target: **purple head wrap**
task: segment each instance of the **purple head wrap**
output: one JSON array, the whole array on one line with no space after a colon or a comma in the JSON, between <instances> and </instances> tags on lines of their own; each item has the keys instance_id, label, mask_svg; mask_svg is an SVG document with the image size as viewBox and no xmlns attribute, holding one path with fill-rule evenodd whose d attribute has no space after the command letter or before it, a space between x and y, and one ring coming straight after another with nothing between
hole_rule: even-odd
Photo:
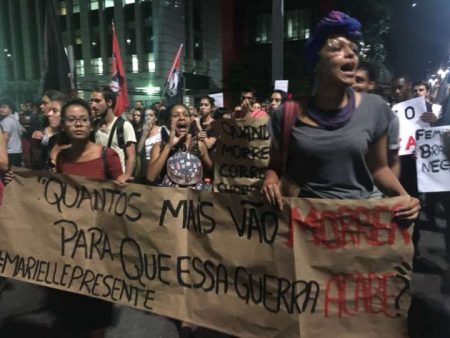
<instances>
[{"instance_id":1,"label":"purple head wrap","mask_svg":"<svg viewBox=\"0 0 450 338\"><path fill-rule=\"evenodd\" d=\"M319 53L326 41L331 35L340 34L348 37L353 40L357 40L362 37L360 21L344 13L337 11L331 11L324 17L321 20L316 26L313 33L306 44L306 62L308 71L313 71L318 60Z\"/></svg>"}]
</instances>

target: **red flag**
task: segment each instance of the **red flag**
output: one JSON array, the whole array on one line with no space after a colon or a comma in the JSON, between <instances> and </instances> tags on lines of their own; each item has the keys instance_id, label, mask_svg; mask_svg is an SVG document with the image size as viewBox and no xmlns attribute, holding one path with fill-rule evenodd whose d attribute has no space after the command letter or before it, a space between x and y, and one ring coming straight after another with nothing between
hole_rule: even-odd
<instances>
[{"instance_id":1,"label":"red flag","mask_svg":"<svg viewBox=\"0 0 450 338\"><path fill-rule=\"evenodd\" d=\"M167 79L163 95L166 101L166 104L169 106L173 104L183 104L183 93L184 83L182 74L181 69L181 55L183 47L183 44L181 44L178 50L173 63Z\"/></svg>"},{"instance_id":2,"label":"red flag","mask_svg":"<svg viewBox=\"0 0 450 338\"><path fill-rule=\"evenodd\" d=\"M116 34L114 23L112 25L112 50L112 68L111 70L112 76L110 84L110 88L116 93L116 103L114 111L115 115L117 116L121 115L125 108L129 107L128 93L126 80L119 46Z\"/></svg>"}]
</instances>

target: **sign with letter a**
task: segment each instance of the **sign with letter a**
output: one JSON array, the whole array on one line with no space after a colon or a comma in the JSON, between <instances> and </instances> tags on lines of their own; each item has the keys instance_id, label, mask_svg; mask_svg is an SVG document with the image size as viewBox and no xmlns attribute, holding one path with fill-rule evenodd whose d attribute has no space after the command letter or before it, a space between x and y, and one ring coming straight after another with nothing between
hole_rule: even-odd
<instances>
[{"instance_id":1,"label":"sign with letter a","mask_svg":"<svg viewBox=\"0 0 450 338\"><path fill-rule=\"evenodd\" d=\"M427 110L424 97L419 97L396 104L392 109L399 119L400 127L400 145L399 154L400 156L413 154L416 148L415 135L416 130L430 127L429 123L423 122L419 117Z\"/></svg>"}]
</instances>

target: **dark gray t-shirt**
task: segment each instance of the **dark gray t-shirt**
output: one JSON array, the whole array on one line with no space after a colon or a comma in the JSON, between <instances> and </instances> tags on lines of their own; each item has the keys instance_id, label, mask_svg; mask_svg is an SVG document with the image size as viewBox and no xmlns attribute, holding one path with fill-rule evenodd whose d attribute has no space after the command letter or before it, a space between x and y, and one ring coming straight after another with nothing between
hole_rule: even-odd
<instances>
[{"instance_id":1,"label":"dark gray t-shirt","mask_svg":"<svg viewBox=\"0 0 450 338\"><path fill-rule=\"evenodd\" d=\"M380 96L363 93L360 102L351 119L344 127L334 130L329 130L319 127L307 125L297 120L292 130L289 143L285 174L301 187L301 196L315 198L348 199L365 199L369 197L369 193L373 188L373 181L365 159L370 145L386 133L389 123L392 118L392 112ZM275 145L281 144L282 114L280 109L272 117L270 127Z\"/></svg>"}]
</instances>

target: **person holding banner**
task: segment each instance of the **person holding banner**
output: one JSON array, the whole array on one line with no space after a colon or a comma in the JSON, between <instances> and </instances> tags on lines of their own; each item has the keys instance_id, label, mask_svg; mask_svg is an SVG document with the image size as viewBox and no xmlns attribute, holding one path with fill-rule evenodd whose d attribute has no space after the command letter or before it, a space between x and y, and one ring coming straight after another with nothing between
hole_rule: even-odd
<instances>
[{"instance_id":1,"label":"person holding banner","mask_svg":"<svg viewBox=\"0 0 450 338\"><path fill-rule=\"evenodd\" d=\"M61 150L56 160L56 171L63 174L82 176L97 179L106 179L117 180L123 173L121 163L118 155L112 148L107 148L90 141L90 137L93 130L93 126L90 114L90 106L83 100L77 98L69 101L62 107L61 115L63 133L70 139L71 147ZM111 324L112 316L112 303L80 295L57 291L53 291L50 296L56 306L55 312L60 317L58 321L62 327L79 331L85 330L87 337L93 337L97 338L104 337L104 329Z\"/></svg>"},{"instance_id":2,"label":"person holding banner","mask_svg":"<svg viewBox=\"0 0 450 338\"><path fill-rule=\"evenodd\" d=\"M200 190L206 188L203 179L203 172L212 168L213 164L208 154L208 150L205 144L197 139L190 128L192 120L187 107L183 105L177 104L170 109L170 126L171 126L169 139L155 144L151 151L150 161L147 168L147 179L151 184L172 187L178 186L183 187L190 187Z\"/></svg>"},{"instance_id":3,"label":"person holding banner","mask_svg":"<svg viewBox=\"0 0 450 338\"><path fill-rule=\"evenodd\" d=\"M108 179L117 180L123 173L119 155L111 148L107 148L90 141L91 132L93 131L93 127L90 115L90 109L88 104L84 101L80 99L72 99L63 106L61 113L63 134L67 136L70 141L71 146L60 151L56 159L56 170L60 173L71 175L83 176L98 179Z\"/></svg>"},{"instance_id":4,"label":"person holding banner","mask_svg":"<svg viewBox=\"0 0 450 338\"><path fill-rule=\"evenodd\" d=\"M389 168L387 162L387 140L386 133L391 110L379 96L362 93L355 93L351 87L354 82L359 59L357 42L361 35L361 24L355 19L341 12L332 11L320 21L307 44L306 50L308 66L315 76L315 86L312 96L293 121L283 121L281 110L274 114L271 121L272 139L271 163L270 168L266 173L262 191L266 200L275 206L282 207L280 188L280 176L285 175L301 187L299 197L312 198L341 199L368 199L374 183L387 196L408 195ZM396 217L406 221L411 221L417 218L420 207L419 200L410 196L409 203L396 212ZM290 141L284 150L280 146L284 137Z\"/></svg>"},{"instance_id":5,"label":"person holding banner","mask_svg":"<svg viewBox=\"0 0 450 338\"><path fill-rule=\"evenodd\" d=\"M38 319L44 320L45 323L21 322L20 315L13 315L9 319L13 321L17 320L19 325L25 330L34 330L38 336L44 330L50 337L78 337L101 338L105 336L105 328L111 324L112 316L112 303L85 296L29 284L25 284L10 280L11 286L9 292L11 298L18 294L20 309L25 310L24 315L31 313ZM56 163L56 171L63 174L81 176L97 179L110 179L115 180L122 175L122 167L117 153L112 149L103 147L92 142L90 138L93 126L90 114L90 107L85 101L76 98L68 101L61 109L61 134L70 141L70 147L63 149L57 154ZM14 179L14 175L10 174L9 181Z\"/></svg>"}]
</instances>

